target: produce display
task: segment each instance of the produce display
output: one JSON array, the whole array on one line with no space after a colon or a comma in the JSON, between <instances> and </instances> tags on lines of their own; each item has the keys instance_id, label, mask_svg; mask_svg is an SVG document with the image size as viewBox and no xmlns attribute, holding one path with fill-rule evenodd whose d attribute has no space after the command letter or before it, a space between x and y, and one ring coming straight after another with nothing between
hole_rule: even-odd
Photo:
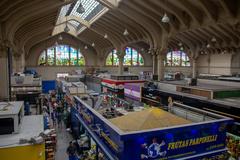
<instances>
[{"instance_id":1,"label":"produce display","mask_svg":"<svg viewBox=\"0 0 240 160\"><path fill-rule=\"evenodd\" d=\"M234 160L234 159L239 160L240 158L240 137L232 134L230 134L228 132L227 137L227 145L228 151L230 155L230 157Z\"/></svg>"}]
</instances>

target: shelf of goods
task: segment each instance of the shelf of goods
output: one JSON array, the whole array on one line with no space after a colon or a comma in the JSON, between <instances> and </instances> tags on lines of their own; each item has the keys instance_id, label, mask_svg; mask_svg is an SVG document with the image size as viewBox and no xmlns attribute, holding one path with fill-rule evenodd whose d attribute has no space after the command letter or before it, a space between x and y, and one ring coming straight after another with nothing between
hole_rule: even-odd
<instances>
[{"instance_id":1,"label":"shelf of goods","mask_svg":"<svg viewBox=\"0 0 240 160\"><path fill-rule=\"evenodd\" d=\"M16 99L22 96L20 95L33 94L40 94L42 91L42 82L41 78L34 78L33 75L27 75L23 76L12 76L11 79L11 96L12 100L18 100Z\"/></svg>"},{"instance_id":2,"label":"shelf of goods","mask_svg":"<svg viewBox=\"0 0 240 160\"><path fill-rule=\"evenodd\" d=\"M56 131L52 129L50 134L46 137L45 138L45 156L46 160L54 160L55 158L56 145L57 141L56 136Z\"/></svg>"}]
</instances>

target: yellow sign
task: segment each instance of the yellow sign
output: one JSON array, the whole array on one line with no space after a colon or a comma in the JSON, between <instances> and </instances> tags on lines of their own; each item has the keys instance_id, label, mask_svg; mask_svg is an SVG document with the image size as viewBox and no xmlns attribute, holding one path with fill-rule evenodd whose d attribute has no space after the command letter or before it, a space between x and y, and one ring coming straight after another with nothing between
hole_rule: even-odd
<instances>
[{"instance_id":1,"label":"yellow sign","mask_svg":"<svg viewBox=\"0 0 240 160\"><path fill-rule=\"evenodd\" d=\"M169 143L168 146L168 150L172 150L176 149L183 148L196 145L207 143L214 142L217 140L217 135L209 135L211 136L207 136L198 138L189 139L181 141L173 142Z\"/></svg>"}]
</instances>

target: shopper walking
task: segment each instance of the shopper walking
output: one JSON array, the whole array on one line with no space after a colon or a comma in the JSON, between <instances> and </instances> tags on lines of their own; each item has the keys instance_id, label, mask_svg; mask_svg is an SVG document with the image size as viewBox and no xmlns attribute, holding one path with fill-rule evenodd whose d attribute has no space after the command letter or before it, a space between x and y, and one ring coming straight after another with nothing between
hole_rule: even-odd
<instances>
[{"instance_id":1,"label":"shopper walking","mask_svg":"<svg viewBox=\"0 0 240 160\"><path fill-rule=\"evenodd\" d=\"M69 159L70 160L78 160L77 153L76 154L76 149L75 145L71 142L69 142L69 145L66 152L67 152Z\"/></svg>"}]
</instances>

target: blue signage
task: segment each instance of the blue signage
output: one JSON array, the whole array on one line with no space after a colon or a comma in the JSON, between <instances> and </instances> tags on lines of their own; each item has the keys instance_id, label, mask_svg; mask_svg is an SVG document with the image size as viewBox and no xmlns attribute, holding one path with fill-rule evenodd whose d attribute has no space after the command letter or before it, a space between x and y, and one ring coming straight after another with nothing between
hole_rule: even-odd
<instances>
[{"instance_id":1,"label":"blue signage","mask_svg":"<svg viewBox=\"0 0 240 160\"><path fill-rule=\"evenodd\" d=\"M170 160L188 157L203 157L203 154L209 154L224 152L226 148L226 129L228 124L233 122L232 119L225 118L199 123L195 123L179 126L149 130L145 130L137 132L124 132L117 128L100 114L78 98L76 98L76 107L72 109L72 115L77 117L73 118L74 120L79 119L90 132L92 132L93 136L99 138L97 144L103 147L106 147L107 154L111 155L113 160ZM74 125L78 125L75 121Z\"/></svg>"}]
</instances>

